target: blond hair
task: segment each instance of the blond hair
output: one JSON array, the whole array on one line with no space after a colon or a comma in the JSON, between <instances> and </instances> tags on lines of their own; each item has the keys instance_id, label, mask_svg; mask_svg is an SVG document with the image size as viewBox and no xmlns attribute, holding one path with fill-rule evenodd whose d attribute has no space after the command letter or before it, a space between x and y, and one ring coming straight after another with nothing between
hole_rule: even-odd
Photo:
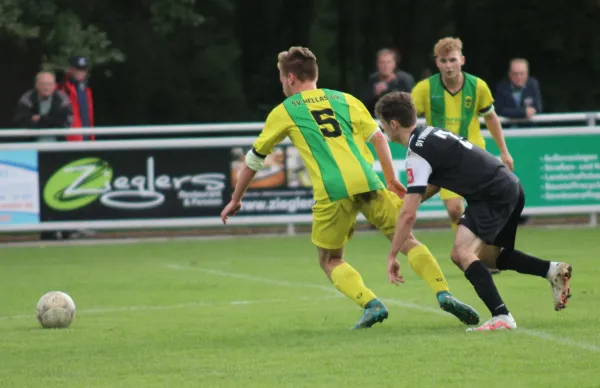
<instances>
[{"instance_id":1,"label":"blond hair","mask_svg":"<svg viewBox=\"0 0 600 388\"><path fill-rule=\"evenodd\" d=\"M434 49L434 53L435 57L444 56L449 54L454 51L459 51L462 55L463 44L460 38L450 37L445 38L441 39L435 44Z\"/></svg>"},{"instance_id":2,"label":"blond hair","mask_svg":"<svg viewBox=\"0 0 600 388\"><path fill-rule=\"evenodd\" d=\"M318 69L316 56L307 48L303 47L294 46L289 49L278 54L278 68L286 75L290 73L294 74L300 81L313 81L317 79L318 75Z\"/></svg>"}]
</instances>

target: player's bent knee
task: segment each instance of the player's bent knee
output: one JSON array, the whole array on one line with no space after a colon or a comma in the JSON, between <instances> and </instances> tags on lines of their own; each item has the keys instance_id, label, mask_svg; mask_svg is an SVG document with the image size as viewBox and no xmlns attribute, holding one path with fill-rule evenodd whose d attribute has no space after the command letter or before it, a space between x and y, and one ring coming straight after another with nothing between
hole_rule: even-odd
<instances>
[{"instance_id":1,"label":"player's bent knee","mask_svg":"<svg viewBox=\"0 0 600 388\"><path fill-rule=\"evenodd\" d=\"M463 263L466 259L467 255L466 254L467 252L462 248L458 247L454 247L451 253L451 258L454 263L460 267L462 262Z\"/></svg>"},{"instance_id":2,"label":"player's bent knee","mask_svg":"<svg viewBox=\"0 0 600 388\"><path fill-rule=\"evenodd\" d=\"M458 206L454 207L448 207L447 211L450 218L454 223L458 223L463 213L463 211L462 207Z\"/></svg>"},{"instance_id":3,"label":"player's bent knee","mask_svg":"<svg viewBox=\"0 0 600 388\"><path fill-rule=\"evenodd\" d=\"M319 263L322 269L327 272L330 267L338 265L343 259L343 249L331 249L319 248Z\"/></svg>"},{"instance_id":4,"label":"player's bent knee","mask_svg":"<svg viewBox=\"0 0 600 388\"><path fill-rule=\"evenodd\" d=\"M457 223L460 219L464 211L464 208L462 202L453 200L449 201L446 201L445 205L449 216L453 222Z\"/></svg>"}]
</instances>

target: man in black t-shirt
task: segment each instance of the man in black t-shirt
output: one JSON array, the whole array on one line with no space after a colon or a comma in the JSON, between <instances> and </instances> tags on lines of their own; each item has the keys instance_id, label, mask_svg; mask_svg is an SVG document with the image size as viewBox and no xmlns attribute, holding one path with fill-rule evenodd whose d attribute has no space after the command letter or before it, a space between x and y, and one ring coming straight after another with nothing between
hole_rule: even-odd
<instances>
[{"instance_id":1,"label":"man in black t-shirt","mask_svg":"<svg viewBox=\"0 0 600 388\"><path fill-rule=\"evenodd\" d=\"M408 186L396 228L388 261L388 276L391 282L398 278L399 268L396 259L397 254L412 230L419 205L443 188L465 197L467 205L459 223L451 256L453 261L462 270L492 314L492 318L477 328L469 328L468 331L492 331L500 329L516 329L517 325L501 298L490 273L480 260L484 261L488 267L503 270L513 270L523 274L536 275L547 279L552 286L555 311L563 310L570 296L569 280L573 268L567 263L545 261L516 250L514 246L519 219L525 205L525 196L519 178L488 152L444 129L416 124L416 110L410 94L402 92L393 92L383 97L376 105L376 114L389 138L407 147L406 169ZM497 140L504 142L503 138Z\"/></svg>"}]
</instances>

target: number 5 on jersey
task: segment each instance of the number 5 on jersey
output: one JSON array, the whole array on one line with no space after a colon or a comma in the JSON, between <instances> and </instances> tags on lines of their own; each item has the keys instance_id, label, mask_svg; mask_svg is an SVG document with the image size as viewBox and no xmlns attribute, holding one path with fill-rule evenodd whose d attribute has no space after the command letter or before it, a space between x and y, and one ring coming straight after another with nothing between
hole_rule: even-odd
<instances>
[{"instance_id":1,"label":"number 5 on jersey","mask_svg":"<svg viewBox=\"0 0 600 388\"><path fill-rule=\"evenodd\" d=\"M312 110L310 111L316 123L318 124L323 136L335 138L341 136L342 132L341 127L339 123L335 118L333 110L329 108L325 109L319 110ZM328 126L329 126L334 130L330 130Z\"/></svg>"}]
</instances>

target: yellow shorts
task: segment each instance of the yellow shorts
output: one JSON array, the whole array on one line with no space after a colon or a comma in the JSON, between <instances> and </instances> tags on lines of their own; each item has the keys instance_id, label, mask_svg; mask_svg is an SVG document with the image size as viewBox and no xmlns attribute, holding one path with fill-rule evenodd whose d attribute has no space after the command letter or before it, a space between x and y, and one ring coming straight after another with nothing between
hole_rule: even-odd
<instances>
[{"instance_id":1,"label":"yellow shorts","mask_svg":"<svg viewBox=\"0 0 600 388\"><path fill-rule=\"evenodd\" d=\"M440 196L443 201L444 201L456 198L462 199L462 196L446 189L440 189Z\"/></svg>"},{"instance_id":2,"label":"yellow shorts","mask_svg":"<svg viewBox=\"0 0 600 388\"><path fill-rule=\"evenodd\" d=\"M395 194L385 189L351 196L347 198L330 203L316 203L313 207L312 242L319 247L327 249L338 249L344 247L348 240L353 234L358 214L362 213L369 222L375 226L383 233L387 235L394 232L398 217L403 201Z\"/></svg>"},{"instance_id":3,"label":"yellow shorts","mask_svg":"<svg viewBox=\"0 0 600 388\"><path fill-rule=\"evenodd\" d=\"M458 199L462 199L463 197L451 191L442 188L439 193L442 200L444 201L453 199L458 198ZM485 143L481 143L478 141L474 141L469 139L470 142L479 147L485 149Z\"/></svg>"}]
</instances>

